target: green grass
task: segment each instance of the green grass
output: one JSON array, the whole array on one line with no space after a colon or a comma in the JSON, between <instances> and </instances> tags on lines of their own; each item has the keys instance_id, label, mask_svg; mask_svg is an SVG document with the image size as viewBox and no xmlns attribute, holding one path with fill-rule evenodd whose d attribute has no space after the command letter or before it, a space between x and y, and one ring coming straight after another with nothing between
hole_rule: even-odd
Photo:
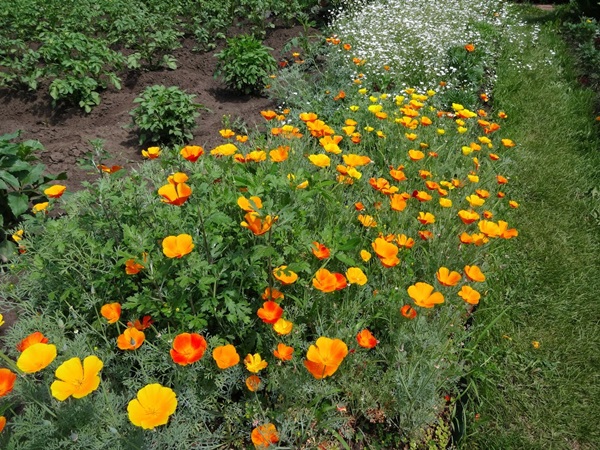
<instances>
[{"instance_id":1,"label":"green grass","mask_svg":"<svg viewBox=\"0 0 600 450\"><path fill-rule=\"evenodd\" d=\"M471 344L473 371L470 376L470 394L474 401L468 410L465 448L498 449L600 449L600 428L597 423L600 412L600 190L600 142L593 112L593 93L577 86L568 50L553 28L543 29L537 45L530 44L521 58L535 69L518 69L507 61L516 56L509 48L499 65L499 78L494 94L496 107L507 112L510 118L500 132L519 143L514 152L514 175L510 181L515 198L521 200L520 219L514 223L521 233L502 254L496 255L497 287L480 306L475 318L475 333ZM551 49L556 52L551 65L538 63L549 58ZM532 340L540 343L539 350L532 347Z\"/></svg>"}]
</instances>

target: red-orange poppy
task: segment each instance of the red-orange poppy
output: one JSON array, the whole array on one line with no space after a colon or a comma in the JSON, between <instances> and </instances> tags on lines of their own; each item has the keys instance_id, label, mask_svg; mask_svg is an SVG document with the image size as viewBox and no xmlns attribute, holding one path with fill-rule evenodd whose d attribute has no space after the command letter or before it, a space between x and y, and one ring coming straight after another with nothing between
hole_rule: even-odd
<instances>
[{"instance_id":1,"label":"red-orange poppy","mask_svg":"<svg viewBox=\"0 0 600 450\"><path fill-rule=\"evenodd\" d=\"M16 344L16 348L19 352L23 352L25 350L29 347L37 343L48 343L48 338L44 336L40 331L36 331L24 338L18 343Z\"/></svg>"},{"instance_id":2,"label":"red-orange poppy","mask_svg":"<svg viewBox=\"0 0 600 450\"><path fill-rule=\"evenodd\" d=\"M401 314L406 318L410 320L412 320L417 317L417 312L411 305L405 304L400 310Z\"/></svg>"},{"instance_id":3,"label":"red-orange poppy","mask_svg":"<svg viewBox=\"0 0 600 450\"><path fill-rule=\"evenodd\" d=\"M368 329L363 329L357 334L356 338L359 345L364 348L371 349L375 347L379 342L374 336Z\"/></svg>"},{"instance_id":4,"label":"red-orange poppy","mask_svg":"<svg viewBox=\"0 0 600 450\"><path fill-rule=\"evenodd\" d=\"M263 303L263 307L258 309L257 314L260 319L264 322L270 324L276 323L283 314L283 309L275 302L270 300Z\"/></svg>"},{"instance_id":5,"label":"red-orange poppy","mask_svg":"<svg viewBox=\"0 0 600 450\"><path fill-rule=\"evenodd\" d=\"M180 154L183 158L191 162L196 162L204 153L204 149L200 146L186 146L181 149Z\"/></svg>"},{"instance_id":6,"label":"red-orange poppy","mask_svg":"<svg viewBox=\"0 0 600 450\"><path fill-rule=\"evenodd\" d=\"M269 231L273 224L277 221L278 217L276 215L274 218L268 215L263 218L258 213L254 212L248 212L244 217L245 221L241 222L241 226L249 229L252 233L256 235L260 235L264 234Z\"/></svg>"},{"instance_id":7,"label":"red-orange poppy","mask_svg":"<svg viewBox=\"0 0 600 450\"><path fill-rule=\"evenodd\" d=\"M274 301L283 300L285 297L283 293L278 290L274 288L267 287L261 296L263 300L267 301L270 300Z\"/></svg>"},{"instance_id":8,"label":"red-orange poppy","mask_svg":"<svg viewBox=\"0 0 600 450\"><path fill-rule=\"evenodd\" d=\"M251 439L256 449L261 450L265 450L273 444L279 443L279 434L274 424L268 423L267 424L261 425L253 429L251 433Z\"/></svg>"},{"instance_id":9,"label":"red-orange poppy","mask_svg":"<svg viewBox=\"0 0 600 450\"><path fill-rule=\"evenodd\" d=\"M101 164L97 166L99 170L100 170L105 173L111 174L116 172L122 169L124 167L117 165L108 166Z\"/></svg>"},{"instance_id":10,"label":"red-orange poppy","mask_svg":"<svg viewBox=\"0 0 600 450\"><path fill-rule=\"evenodd\" d=\"M140 321L141 320L137 319L132 323L133 322L127 322L127 327L132 327L140 331L142 331L148 328L152 325L153 321L150 315L145 315L142 319L141 323Z\"/></svg>"},{"instance_id":11,"label":"red-orange poppy","mask_svg":"<svg viewBox=\"0 0 600 450\"><path fill-rule=\"evenodd\" d=\"M174 338L170 354L174 362L183 366L194 363L202 358L207 348L207 343L204 337L196 333L181 333Z\"/></svg>"},{"instance_id":12,"label":"red-orange poppy","mask_svg":"<svg viewBox=\"0 0 600 450\"><path fill-rule=\"evenodd\" d=\"M312 281L314 287L319 290L326 293L333 292L339 289L345 287L345 277L340 274L333 273L323 267L316 272L315 276ZM342 287L342 280L338 278L338 274L343 278L344 286Z\"/></svg>"},{"instance_id":13,"label":"red-orange poppy","mask_svg":"<svg viewBox=\"0 0 600 450\"><path fill-rule=\"evenodd\" d=\"M320 260L326 259L330 257L330 251L325 245L316 241L312 243L314 247L311 250L315 257L316 257Z\"/></svg>"},{"instance_id":14,"label":"red-orange poppy","mask_svg":"<svg viewBox=\"0 0 600 450\"><path fill-rule=\"evenodd\" d=\"M0 398L10 393L13 389L15 381L16 381L17 375L8 369L6 368L0 368Z\"/></svg>"},{"instance_id":15,"label":"red-orange poppy","mask_svg":"<svg viewBox=\"0 0 600 450\"><path fill-rule=\"evenodd\" d=\"M126 274L130 275L134 275L138 273L143 269L146 268L141 264L136 262L135 258L131 258L126 261L125 266L125 270Z\"/></svg>"},{"instance_id":16,"label":"red-orange poppy","mask_svg":"<svg viewBox=\"0 0 600 450\"><path fill-rule=\"evenodd\" d=\"M257 392L260 387L261 382L260 378L256 375L251 375L246 379L245 383L248 389L252 392Z\"/></svg>"}]
</instances>

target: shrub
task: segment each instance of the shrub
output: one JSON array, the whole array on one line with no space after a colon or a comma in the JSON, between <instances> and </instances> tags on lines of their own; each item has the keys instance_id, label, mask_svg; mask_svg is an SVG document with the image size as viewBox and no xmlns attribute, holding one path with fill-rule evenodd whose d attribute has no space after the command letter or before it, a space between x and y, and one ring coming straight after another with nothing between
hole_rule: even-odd
<instances>
[{"instance_id":1,"label":"shrub","mask_svg":"<svg viewBox=\"0 0 600 450\"><path fill-rule=\"evenodd\" d=\"M269 74L273 73L276 68L276 62L272 55L269 53L272 49L263 45L261 41L249 35L241 35L227 40L227 46L220 52L214 55L218 58L218 62L215 74L216 78L220 76L228 87L234 90L247 94L259 92L264 88L266 78Z\"/></svg>"},{"instance_id":2,"label":"shrub","mask_svg":"<svg viewBox=\"0 0 600 450\"><path fill-rule=\"evenodd\" d=\"M186 93L175 86L167 87L160 85L154 85L146 88L139 97L133 101L139 105L130 112L133 119L133 124L140 129L140 144L148 143L168 145L190 141L193 137L192 132L196 126L195 118L199 116L198 110L203 106L193 101L195 96Z\"/></svg>"}]
</instances>

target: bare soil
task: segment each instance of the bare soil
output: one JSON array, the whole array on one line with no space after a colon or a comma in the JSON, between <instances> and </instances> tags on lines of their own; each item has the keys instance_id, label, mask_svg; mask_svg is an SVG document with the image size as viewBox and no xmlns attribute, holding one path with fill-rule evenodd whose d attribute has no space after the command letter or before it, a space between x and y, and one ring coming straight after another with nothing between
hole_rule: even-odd
<instances>
[{"instance_id":1,"label":"bare soil","mask_svg":"<svg viewBox=\"0 0 600 450\"><path fill-rule=\"evenodd\" d=\"M130 111L135 107L133 101L146 87L154 85L176 86L196 96L195 101L205 106L210 111L201 111L194 134L193 144L209 149L222 142L218 130L222 128L223 116L239 117L251 126L263 120L259 113L263 109L271 109L276 106L266 97L235 94L227 90L213 75L217 60L214 55L220 48L208 53L192 52L193 40L185 40L182 47L173 53L179 63L176 70L133 72L122 74L122 90L109 88L101 94L101 104L87 114L77 107L53 107L46 85L34 92L28 92L0 89L0 135L23 129L22 138L39 140L46 149L39 157L51 173L67 172L68 178L64 183L71 190L80 190L82 181L95 179L97 175L85 172L76 165L92 148L88 141L101 138L112 158L103 163L121 165L126 168L137 164L142 160L137 131L128 127L131 123ZM268 33L264 44L274 49L273 54L277 60L281 59L281 49L294 37L300 34L302 27L289 28L274 28Z\"/></svg>"}]
</instances>

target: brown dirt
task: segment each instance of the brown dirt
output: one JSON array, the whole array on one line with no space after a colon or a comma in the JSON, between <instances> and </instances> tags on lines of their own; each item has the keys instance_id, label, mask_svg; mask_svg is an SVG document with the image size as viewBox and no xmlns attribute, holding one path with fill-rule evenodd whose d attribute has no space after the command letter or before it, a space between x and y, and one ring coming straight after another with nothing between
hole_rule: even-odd
<instances>
[{"instance_id":1,"label":"brown dirt","mask_svg":"<svg viewBox=\"0 0 600 450\"><path fill-rule=\"evenodd\" d=\"M68 178L64 183L71 190L81 189L81 181L96 179L97 175L83 171L77 165L77 161L92 149L89 140L101 138L112 159L103 162L107 164L118 164L127 168L140 162L142 148L138 143L138 136L135 130L126 128L131 122L130 112L136 105L132 102L146 87L159 84L178 87L196 96L195 101L205 106L210 111L201 111L194 134L193 143L208 149L222 142L218 130L222 128L222 116L240 117L250 126L263 121L258 111L275 107L267 97L231 94L213 75L217 61L213 54L218 50L207 53L192 52L193 40L184 40L182 48L173 53L178 61L177 71L165 70L122 75L122 90L109 89L101 93L101 104L87 114L77 107L61 107L53 109L47 88L43 87L32 93L0 89L0 135L23 129L22 138L40 140L46 151L40 154L41 160L48 168L49 173L67 172ZM273 54L279 61L282 47L302 31L301 27L272 29L267 35L265 44L274 49Z\"/></svg>"}]
</instances>

